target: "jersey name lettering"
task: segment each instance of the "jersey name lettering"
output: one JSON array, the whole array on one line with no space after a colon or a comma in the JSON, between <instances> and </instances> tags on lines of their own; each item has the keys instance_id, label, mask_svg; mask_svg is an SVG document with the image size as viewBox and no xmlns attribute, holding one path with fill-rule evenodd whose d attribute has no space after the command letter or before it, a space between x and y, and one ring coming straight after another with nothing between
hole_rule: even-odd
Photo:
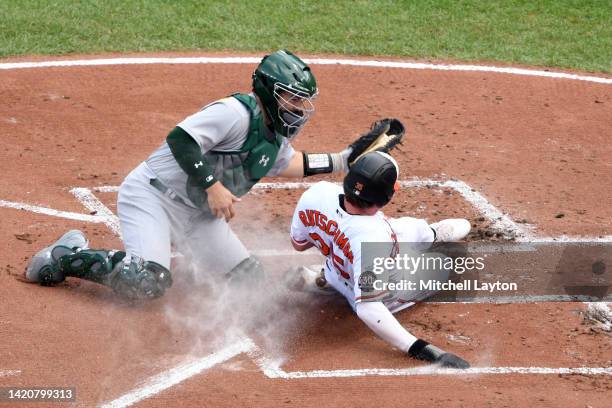
<instances>
[{"instance_id":1,"label":"jersey name lettering","mask_svg":"<svg viewBox=\"0 0 612 408\"><path fill-rule=\"evenodd\" d=\"M299 218L305 227L317 227L322 232L329 236L333 237L333 241L352 265L353 262L353 255L348 237L338 228L338 223L333 220L328 220L327 216L316 210L307 209L299 211Z\"/></svg>"}]
</instances>

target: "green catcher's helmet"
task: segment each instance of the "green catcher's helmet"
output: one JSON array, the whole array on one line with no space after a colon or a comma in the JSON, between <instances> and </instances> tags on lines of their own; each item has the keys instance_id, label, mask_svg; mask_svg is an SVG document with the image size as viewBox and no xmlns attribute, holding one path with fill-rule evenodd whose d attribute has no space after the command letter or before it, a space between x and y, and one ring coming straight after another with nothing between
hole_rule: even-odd
<instances>
[{"instance_id":1,"label":"green catcher's helmet","mask_svg":"<svg viewBox=\"0 0 612 408\"><path fill-rule=\"evenodd\" d=\"M304 125L314 111L313 101L318 92L315 78L310 69L302 60L287 50L280 50L264 57L252 76L254 93L259 97L276 133L292 139Z\"/></svg>"}]
</instances>

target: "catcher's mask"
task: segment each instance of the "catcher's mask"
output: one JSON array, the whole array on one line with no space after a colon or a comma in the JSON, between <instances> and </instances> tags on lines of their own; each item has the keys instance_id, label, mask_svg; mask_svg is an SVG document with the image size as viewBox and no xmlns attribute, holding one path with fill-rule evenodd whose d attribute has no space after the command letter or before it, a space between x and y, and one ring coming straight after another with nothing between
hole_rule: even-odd
<instances>
[{"instance_id":1,"label":"catcher's mask","mask_svg":"<svg viewBox=\"0 0 612 408\"><path fill-rule=\"evenodd\" d=\"M317 95L318 91L315 78L310 69L303 61L289 51L281 50L264 57L253 74L253 91L259 97L276 133L291 139L296 136L299 131L314 112L313 102Z\"/></svg>"},{"instance_id":2,"label":"catcher's mask","mask_svg":"<svg viewBox=\"0 0 612 408\"><path fill-rule=\"evenodd\" d=\"M396 161L389 154L381 152L375 151L366 154L357 160L351 167L344 179L343 186L345 196L357 198L380 207L384 206L390 201L398 187L399 168Z\"/></svg>"}]
</instances>

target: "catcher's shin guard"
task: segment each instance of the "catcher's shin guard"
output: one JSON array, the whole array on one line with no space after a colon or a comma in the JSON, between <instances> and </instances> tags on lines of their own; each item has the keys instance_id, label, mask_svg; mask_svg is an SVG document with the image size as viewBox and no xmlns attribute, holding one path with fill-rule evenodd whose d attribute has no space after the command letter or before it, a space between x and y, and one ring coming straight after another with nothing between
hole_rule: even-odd
<instances>
[{"instance_id":1,"label":"catcher's shin guard","mask_svg":"<svg viewBox=\"0 0 612 408\"><path fill-rule=\"evenodd\" d=\"M254 256L250 256L242 261L229 272L226 275L230 284L235 285L252 285L250 284L258 285L264 280L265 274L263 266L258 258Z\"/></svg>"},{"instance_id":2,"label":"catcher's shin guard","mask_svg":"<svg viewBox=\"0 0 612 408\"><path fill-rule=\"evenodd\" d=\"M166 289L172 285L171 272L161 265L151 261L145 261L138 257L133 256L129 257L122 251L91 250L90 249L66 252L64 247L59 247L56 251L64 251L62 255L57 258L58 268L65 276L72 276L91 281L111 287L116 293L123 297L131 300L157 298L163 295Z\"/></svg>"}]
</instances>

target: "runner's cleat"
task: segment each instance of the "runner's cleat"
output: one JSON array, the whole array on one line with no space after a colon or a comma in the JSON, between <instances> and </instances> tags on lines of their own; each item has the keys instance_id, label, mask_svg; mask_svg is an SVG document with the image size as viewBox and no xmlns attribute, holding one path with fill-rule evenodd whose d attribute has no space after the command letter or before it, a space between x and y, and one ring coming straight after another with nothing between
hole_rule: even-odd
<instances>
[{"instance_id":1,"label":"runner's cleat","mask_svg":"<svg viewBox=\"0 0 612 408\"><path fill-rule=\"evenodd\" d=\"M429 225L435 232L435 242L447 242L460 241L468 235L471 229L471 225L469 221L465 219L445 219Z\"/></svg>"},{"instance_id":2,"label":"runner's cleat","mask_svg":"<svg viewBox=\"0 0 612 408\"><path fill-rule=\"evenodd\" d=\"M303 290L309 292L326 295L332 295L336 293L335 289L330 285L327 282L325 278L323 269L318 265L313 265L311 266L302 266L298 268L298 272L301 276L304 283Z\"/></svg>"}]
</instances>

